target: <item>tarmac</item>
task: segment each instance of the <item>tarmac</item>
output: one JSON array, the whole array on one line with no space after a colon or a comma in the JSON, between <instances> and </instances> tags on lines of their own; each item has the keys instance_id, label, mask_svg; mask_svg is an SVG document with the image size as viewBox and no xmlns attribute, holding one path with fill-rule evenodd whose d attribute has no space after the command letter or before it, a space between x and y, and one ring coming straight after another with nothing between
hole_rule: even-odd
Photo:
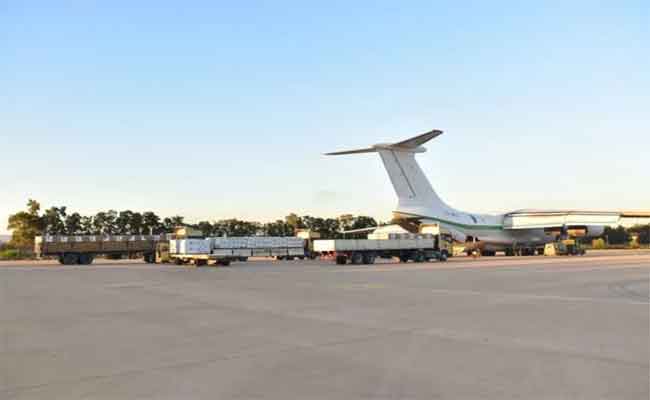
<instances>
[{"instance_id":1,"label":"tarmac","mask_svg":"<svg viewBox=\"0 0 650 400\"><path fill-rule=\"evenodd\" d=\"M455 258L446 263L383 263L370 266L336 266L332 261L284 261L255 260L226 267L195 267L100 260L92 266L62 266L52 263L0 262L0 399L459 399L650 399L650 252L628 253L595 253L582 257L513 257Z\"/></svg>"}]
</instances>

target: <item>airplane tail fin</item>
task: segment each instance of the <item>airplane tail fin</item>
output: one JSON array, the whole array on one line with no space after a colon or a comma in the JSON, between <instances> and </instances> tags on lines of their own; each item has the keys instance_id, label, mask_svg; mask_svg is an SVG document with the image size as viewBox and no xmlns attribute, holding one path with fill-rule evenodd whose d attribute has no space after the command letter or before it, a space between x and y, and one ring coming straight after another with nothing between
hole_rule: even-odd
<instances>
[{"instance_id":1,"label":"airplane tail fin","mask_svg":"<svg viewBox=\"0 0 650 400\"><path fill-rule=\"evenodd\" d=\"M415 154L427 151L422 145L443 133L439 130L433 130L396 143L384 144L379 144L366 148L328 153L324 155L341 155L378 152L381 157L384 165L398 198L398 211L409 211L416 213L424 209L439 211L450 209L437 195L415 159Z\"/></svg>"}]
</instances>

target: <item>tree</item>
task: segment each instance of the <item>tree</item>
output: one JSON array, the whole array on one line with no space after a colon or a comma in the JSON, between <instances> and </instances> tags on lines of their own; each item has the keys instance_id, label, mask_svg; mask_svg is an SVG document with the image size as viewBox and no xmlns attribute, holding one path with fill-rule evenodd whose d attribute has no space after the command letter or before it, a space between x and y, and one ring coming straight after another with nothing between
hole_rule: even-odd
<instances>
[{"instance_id":1,"label":"tree","mask_svg":"<svg viewBox=\"0 0 650 400\"><path fill-rule=\"evenodd\" d=\"M211 236L213 233L214 226L208 221L200 221L197 225L197 229L198 229L206 236Z\"/></svg>"},{"instance_id":2,"label":"tree","mask_svg":"<svg viewBox=\"0 0 650 400\"><path fill-rule=\"evenodd\" d=\"M155 234L161 233L162 227L160 223L160 218L153 211L147 211L142 214L143 221L142 228L142 232L148 234L152 233Z\"/></svg>"},{"instance_id":3,"label":"tree","mask_svg":"<svg viewBox=\"0 0 650 400\"><path fill-rule=\"evenodd\" d=\"M19 248L26 249L33 249L35 236L42 234L43 228L44 228L42 219L39 215L40 205L37 201L30 199L27 204L27 211L21 211L15 214L9 216L7 229L12 231L12 238L9 245Z\"/></svg>"},{"instance_id":4,"label":"tree","mask_svg":"<svg viewBox=\"0 0 650 400\"><path fill-rule=\"evenodd\" d=\"M65 228L66 208L65 206L61 207L51 207L45 211L42 218L45 232L52 235L65 234L66 230Z\"/></svg>"},{"instance_id":5,"label":"tree","mask_svg":"<svg viewBox=\"0 0 650 400\"><path fill-rule=\"evenodd\" d=\"M304 228L305 226L303 221L301 217L294 213L291 213L285 217L285 220L286 224L287 224L293 228L294 232L298 229Z\"/></svg>"},{"instance_id":6,"label":"tree","mask_svg":"<svg viewBox=\"0 0 650 400\"><path fill-rule=\"evenodd\" d=\"M282 220L277 220L277 221L265 224L263 228L264 233L269 236L293 236L294 232L294 228L286 222Z\"/></svg>"},{"instance_id":7,"label":"tree","mask_svg":"<svg viewBox=\"0 0 650 400\"><path fill-rule=\"evenodd\" d=\"M142 214L138 212L133 212L130 219L129 223L132 235L133 234L140 234L149 233L147 232L143 232L143 227L144 219Z\"/></svg>"},{"instance_id":8,"label":"tree","mask_svg":"<svg viewBox=\"0 0 650 400\"><path fill-rule=\"evenodd\" d=\"M627 230L623 226L619 226L616 228L606 227L604 233L607 238L607 243L615 245L626 245L629 241L629 236Z\"/></svg>"},{"instance_id":9,"label":"tree","mask_svg":"<svg viewBox=\"0 0 650 400\"><path fill-rule=\"evenodd\" d=\"M106 212L99 212L94 216L93 221L93 228L97 234L116 234L117 232L116 222L117 216L117 212L114 210L110 210Z\"/></svg>"},{"instance_id":10,"label":"tree","mask_svg":"<svg viewBox=\"0 0 650 400\"><path fill-rule=\"evenodd\" d=\"M93 226L93 222L92 217L86 216L82 216L80 222L80 229L83 234L95 234L98 233L94 231Z\"/></svg>"},{"instance_id":11,"label":"tree","mask_svg":"<svg viewBox=\"0 0 650 400\"><path fill-rule=\"evenodd\" d=\"M65 217L64 226L65 224L65 233L69 235L73 235L85 233L83 230L81 222L82 222L82 218L80 214L75 212Z\"/></svg>"},{"instance_id":12,"label":"tree","mask_svg":"<svg viewBox=\"0 0 650 400\"><path fill-rule=\"evenodd\" d=\"M362 229L367 228L374 227L378 226L376 221L374 218L366 216L358 216L356 217L355 217L351 226L350 229Z\"/></svg>"},{"instance_id":13,"label":"tree","mask_svg":"<svg viewBox=\"0 0 650 400\"><path fill-rule=\"evenodd\" d=\"M132 234L132 228L131 224L132 220L133 212L129 210L125 210L120 212L115 220L116 233L121 234Z\"/></svg>"}]
</instances>

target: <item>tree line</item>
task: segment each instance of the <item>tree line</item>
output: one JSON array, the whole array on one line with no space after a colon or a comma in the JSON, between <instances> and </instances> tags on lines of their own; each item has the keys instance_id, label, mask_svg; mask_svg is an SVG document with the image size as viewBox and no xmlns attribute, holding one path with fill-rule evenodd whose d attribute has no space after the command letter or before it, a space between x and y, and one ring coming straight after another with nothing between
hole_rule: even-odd
<instances>
[{"instance_id":1,"label":"tree line","mask_svg":"<svg viewBox=\"0 0 650 400\"><path fill-rule=\"evenodd\" d=\"M320 234L321 237L327 239L340 237L343 230L356 229L377 226L377 221L371 217L363 216L343 215L337 218L325 218L306 215L302 216L292 213L282 219L265 223L240 220L235 218L212 221L201 221L195 224L187 223L183 216L160 217L152 211L139 212L128 210L119 211L113 210L101 211L93 215L82 215L77 212L70 212L66 206L54 206L41 211L41 206L38 201L30 199L27 204L27 209L10 215L7 229L12 231L11 245L21 248L32 248L35 236L46 234L51 235L99 235L103 234L114 235L171 233L178 226L189 226L200 230L205 236L246 236L257 235L280 236L294 236L297 229L309 229Z\"/></svg>"}]
</instances>

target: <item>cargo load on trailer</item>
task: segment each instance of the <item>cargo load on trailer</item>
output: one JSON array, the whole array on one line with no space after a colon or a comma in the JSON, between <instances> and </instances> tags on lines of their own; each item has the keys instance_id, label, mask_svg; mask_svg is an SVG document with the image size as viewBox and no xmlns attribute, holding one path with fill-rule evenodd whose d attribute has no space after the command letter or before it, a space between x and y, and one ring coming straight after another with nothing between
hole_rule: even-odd
<instances>
[{"instance_id":1,"label":"cargo load on trailer","mask_svg":"<svg viewBox=\"0 0 650 400\"><path fill-rule=\"evenodd\" d=\"M219 237L175 239L170 241L169 256L178 264L191 262L197 265L205 265L212 261L216 264L228 265L233 261L245 261L250 257L276 257L276 259L291 259L296 258L305 259L305 241L297 237L274 237L250 236L248 237Z\"/></svg>"},{"instance_id":2,"label":"cargo load on trailer","mask_svg":"<svg viewBox=\"0 0 650 400\"><path fill-rule=\"evenodd\" d=\"M349 261L353 264L373 264L377 257L386 258L397 258L402 262L422 262L434 260L446 261L449 255L449 251L445 243L441 243L439 235L427 234L391 234L385 239L349 239L315 240L313 244L314 251L323 256L328 256L336 260L336 264L345 264Z\"/></svg>"}]
</instances>

